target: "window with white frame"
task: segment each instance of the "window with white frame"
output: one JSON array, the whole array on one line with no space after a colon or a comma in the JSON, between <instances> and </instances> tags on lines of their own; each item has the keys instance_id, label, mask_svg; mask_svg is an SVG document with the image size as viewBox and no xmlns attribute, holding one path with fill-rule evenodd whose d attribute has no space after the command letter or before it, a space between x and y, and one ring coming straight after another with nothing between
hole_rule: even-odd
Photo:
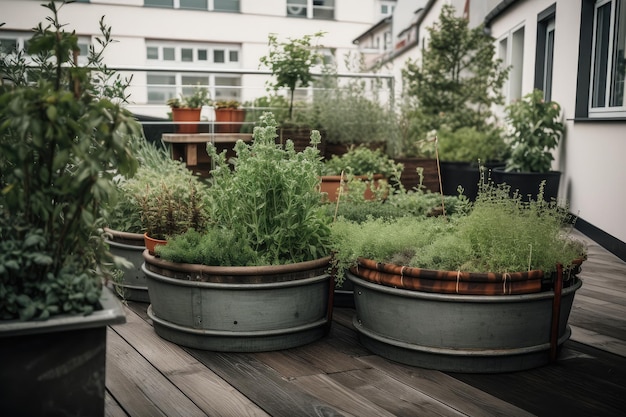
<instances>
[{"instance_id":1,"label":"window with white frame","mask_svg":"<svg viewBox=\"0 0 626 417\"><path fill-rule=\"evenodd\" d=\"M389 1L381 1L380 6L380 16L383 17L390 16L392 15L395 8L395 2Z\"/></svg>"},{"instance_id":2,"label":"window with white frame","mask_svg":"<svg viewBox=\"0 0 626 417\"><path fill-rule=\"evenodd\" d=\"M22 51L26 52L28 48L28 42L33 35L32 32L18 32L0 31L0 54L8 54L17 53L18 51ZM88 61L89 48L91 43L90 38L86 36L78 36L78 44L79 50L78 63L81 65L86 65ZM26 56L27 63L31 62L28 56Z\"/></svg>"},{"instance_id":3,"label":"window with white frame","mask_svg":"<svg viewBox=\"0 0 626 417\"><path fill-rule=\"evenodd\" d=\"M589 117L626 117L626 109L624 97L624 87L626 75L626 2L621 0L603 0L595 2L594 8L592 54L589 100Z\"/></svg>"},{"instance_id":4,"label":"window with white frame","mask_svg":"<svg viewBox=\"0 0 626 417\"><path fill-rule=\"evenodd\" d=\"M498 55L506 67L510 67L509 77L504 88L504 93L507 104L522 97L522 82L524 54L524 26L512 30L499 40L498 45Z\"/></svg>"},{"instance_id":5,"label":"window with white frame","mask_svg":"<svg viewBox=\"0 0 626 417\"><path fill-rule=\"evenodd\" d=\"M335 0L287 0L286 5L286 12L288 17L297 17L313 19L321 19L330 20L334 19Z\"/></svg>"},{"instance_id":6,"label":"window with white frame","mask_svg":"<svg viewBox=\"0 0 626 417\"><path fill-rule=\"evenodd\" d=\"M153 71L147 73L147 98L149 104L163 104L170 98L189 93L195 86L200 85L208 88L213 99L220 100L240 100L241 94L241 75L219 75L211 74L209 68L225 67L230 68L238 68L240 47L236 45L230 45L195 43L178 43L158 41L146 41L146 58L148 66L166 65L175 67L180 66L182 71L168 73ZM190 73L183 70L184 66L202 67L207 68L207 73Z\"/></svg>"},{"instance_id":7,"label":"window with white frame","mask_svg":"<svg viewBox=\"0 0 626 417\"><path fill-rule=\"evenodd\" d=\"M144 6L151 7L176 8L179 9L202 10L232 12L240 12L240 0L144 0Z\"/></svg>"}]
</instances>

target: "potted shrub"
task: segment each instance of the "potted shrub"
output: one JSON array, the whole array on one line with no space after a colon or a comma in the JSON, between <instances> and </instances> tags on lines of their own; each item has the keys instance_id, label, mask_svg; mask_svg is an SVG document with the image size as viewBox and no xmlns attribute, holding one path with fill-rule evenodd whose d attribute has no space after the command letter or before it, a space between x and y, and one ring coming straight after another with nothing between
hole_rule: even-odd
<instances>
[{"instance_id":1,"label":"potted shrub","mask_svg":"<svg viewBox=\"0 0 626 417\"><path fill-rule=\"evenodd\" d=\"M443 195L455 195L459 193L459 185L464 193L470 200L475 200L478 190L478 184L480 177L480 166L489 170L503 165L509 149L508 145L504 140L502 133L498 128L486 126L483 131L473 127L463 127L453 131L444 125L437 131L437 142L440 165Z\"/></svg>"},{"instance_id":2,"label":"potted shrub","mask_svg":"<svg viewBox=\"0 0 626 417\"><path fill-rule=\"evenodd\" d=\"M504 168L496 168L493 172L494 181L510 185L512 191L518 190L525 200L536 194L541 183L545 183L544 190L544 198L549 201L557 198L561 172L550 169L554 158L553 151L557 148L565 129L562 118L560 105L554 101L544 102L542 90L536 89L521 99L510 104L506 109L510 132L507 138L509 142L511 149Z\"/></svg>"},{"instance_id":3,"label":"potted shrub","mask_svg":"<svg viewBox=\"0 0 626 417\"><path fill-rule=\"evenodd\" d=\"M236 156L232 169L226 161L225 152L218 154L213 144L206 145L208 152L216 163L208 193L210 224L169 239L167 245L156 247L157 258L144 251L144 271L147 276L151 302L148 313L154 324L155 331L162 337L179 344L196 348L223 351L260 351L282 349L306 344L323 336L330 326L332 278L328 271L330 266L330 218L323 209L317 190L321 168L319 152L314 146L320 142L319 131L312 134L312 146L298 153L289 141L285 146L275 145L277 123L268 112L255 129L253 143L238 141L235 147Z\"/></svg>"},{"instance_id":4,"label":"potted shrub","mask_svg":"<svg viewBox=\"0 0 626 417\"><path fill-rule=\"evenodd\" d=\"M171 160L171 163L166 164L158 169L145 168L141 167L127 186L127 192L131 193L138 207L144 235L146 249L153 254L156 245L165 245L168 239L184 232L191 228L203 228L209 219L206 210L206 185L180 162Z\"/></svg>"},{"instance_id":5,"label":"potted shrub","mask_svg":"<svg viewBox=\"0 0 626 417\"><path fill-rule=\"evenodd\" d=\"M149 301L147 286L141 267L143 263L143 252L145 248L145 240L146 226L142 219L142 208L140 203L147 189L157 186L161 177L165 179L169 177L171 172L182 172L181 163L173 160L164 148L158 148L141 137L136 137L133 152L139 162L138 173L132 177L128 177L118 172L114 179L114 183L117 189L116 198L111 198L106 202L104 217L106 242L109 246L112 254L123 258L130 262L127 266L116 271L111 282L118 295L127 300L145 302ZM181 173L180 178L187 176Z\"/></svg>"},{"instance_id":6,"label":"potted shrub","mask_svg":"<svg viewBox=\"0 0 626 417\"><path fill-rule=\"evenodd\" d=\"M566 207L546 202L539 196L538 201L522 202L519 195L510 196L508 188L487 183L482 184L471 210L460 210L457 215L442 217L402 217L394 219L369 219L361 223L339 220L332 226L339 279L345 274L354 287L357 314L354 322L362 342L375 353L393 360L416 366L459 372L507 372L540 366L555 358L558 348L571 335L567 323L575 292L582 285L576 275L585 256L584 246L566 235L572 221ZM410 320L398 320L400 314Z\"/></svg>"},{"instance_id":7,"label":"potted shrub","mask_svg":"<svg viewBox=\"0 0 626 417\"><path fill-rule=\"evenodd\" d=\"M245 109L242 108L240 102L235 100L221 100L215 102L213 105L215 110L216 130L217 133L238 133L241 129L242 125L245 120Z\"/></svg>"},{"instance_id":8,"label":"potted shrub","mask_svg":"<svg viewBox=\"0 0 626 417\"><path fill-rule=\"evenodd\" d=\"M107 249L99 227L102 204L114 194L112 179L115 169L130 176L138 165L128 144L128 135L139 136L142 128L120 104L127 82L101 65L99 49L90 50L88 67L77 66L78 38L74 32L68 32L59 20L59 4L50 2L44 5L50 12L47 27L40 23L28 43L28 52L33 65L27 65L24 54L2 55L0 98L0 276L0 352L4 362L0 370L0 402L6 415L104 415L106 342L107 325L126 321L121 304L102 283L114 261ZM97 41L104 49L111 41L109 28L101 21L102 35Z\"/></svg>"},{"instance_id":9,"label":"potted shrub","mask_svg":"<svg viewBox=\"0 0 626 417\"><path fill-rule=\"evenodd\" d=\"M210 105L212 102L207 88L198 86L194 88L193 93L186 95L180 94L180 97L171 98L167 100L167 105L171 108L172 118L173 122L182 122L176 124L176 129L177 133L190 134L198 133L198 124L191 123L201 121L201 113L203 105Z\"/></svg>"},{"instance_id":10,"label":"potted shrub","mask_svg":"<svg viewBox=\"0 0 626 417\"><path fill-rule=\"evenodd\" d=\"M326 195L325 201L337 201L339 190L342 189L342 193L347 193L349 187L355 187L354 183L348 187L341 187L347 181L364 181L368 183L367 189L363 190L366 194L360 193L367 199L375 199L375 190L379 189L380 194L387 194L389 181L400 178L403 169L402 165L397 163L379 149L373 150L365 146L352 146L344 155L333 155L330 159L325 161L321 179L320 191Z\"/></svg>"}]
</instances>

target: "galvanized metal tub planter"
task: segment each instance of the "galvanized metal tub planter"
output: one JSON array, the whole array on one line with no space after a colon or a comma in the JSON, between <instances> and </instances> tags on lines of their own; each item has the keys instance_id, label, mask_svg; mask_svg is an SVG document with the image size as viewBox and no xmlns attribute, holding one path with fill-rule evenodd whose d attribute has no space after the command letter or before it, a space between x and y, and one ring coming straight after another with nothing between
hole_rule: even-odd
<instances>
[{"instance_id":1,"label":"galvanized metal tub planter","mask_svg":"<svg viewBox=\"0 0 626 417\"><path fill-rule=\"evenodd\" d=\"M555 359L557 350L572 334L567 324L575 293L583 285L574 273L570 276L565 285L554 290L544 290L523 294L474 295L451 292L424 291L404 288L400 283L405 277L397 277L397 287L368 280L368 269L361 264L346 275L354 286L356 313L353 322L362 344L376 354L391 360L410 365L445 371L475 373L488 373L507 372L530 369L544 365Z\"/></svg>"},{"instance_id":2,"label":"galvanized metal tub planter","mask_svg":"<svg viewBox=\"0 0 626 417\"><path fill-rule=\"evenodd\" d=\"M329 329L332 312L331 293L334 289L334 278L329 274L330 257L312 261L275 266L249 267L225 267L174 263L165 261L152 255L146 250L143 254L145 262L142 268L147 278L151 304L147 310L158 336L181 345L205 350L239 352L252 352L278 350L304 345L323 337Z\"/></svg>"},{"instance_id":3,"label":"galvanized metal tub planter","mask_svg":"<svg viewBox=\"0 0 626 417\"><path fill-rule=\"evenodd\" d=\"M132 268L125 269L120 279L111 281L111 284L118 295L124 299L141 302L149 302L149 298L147 284L144 273L141 268L143 264L143 251L145 250L144 235L142 234L123 232L106 228L104 229L107 236L107 242L110 248L111 253L117 256L123 257L133 264Z\"/></svg>"},{"instance_id":4,"label":"galvanized metal tub planter","mask_svg":"<svg viewBox=\"0 0 626 417\"><path fill-rule=\"evenodd\" d=\"M99 301L101 308L89 315L61 315L44 320L32 321L0 321L0 355L2 362L0 369L0 407L4 416L104 416L106 344L107 325L125 323L125 314L120 302L110 289L104 287Z\"/></svg>"}]
</instances>

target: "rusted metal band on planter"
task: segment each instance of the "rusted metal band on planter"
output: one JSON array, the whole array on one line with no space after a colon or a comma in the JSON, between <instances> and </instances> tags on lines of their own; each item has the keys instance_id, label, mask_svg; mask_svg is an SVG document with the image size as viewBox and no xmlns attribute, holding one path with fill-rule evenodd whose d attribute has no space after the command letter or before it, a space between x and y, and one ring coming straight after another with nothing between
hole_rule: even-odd
<instances>
[{"instance_id":1,"label":"rusted metal band on planter","mask_svg":"<svg viewBox=\"0 0 626 417\"><path fill-rule=\"evenodd\" d=\"M103 229L106 235L110 236L110 241L113 242L133 246L144 247L144 234L126 232L114 230L106 227Z\"/></svg>"},{"instance_id":2,"label":"rusted metal band on planter","mask_svg":"<svg viewBox=\"0 0 626 417\"><path fill-rule=\"evenodd\" d=\"M350 271L355 275L365 280L383 285L410 290L438 293L480 295L494 295L527 294L541 291L544 274L542 270L533 270L525 272L497 273L474 273L459 271L444 271L416 268L386 263L380 263L369 259L359 258L357 267L353 267Z\"/></svg>"},{"instance_id":3,"label":"rusted metal band on planter","mask_svg":"<svg viewBox=\"0 0 626 417\"><path fill-rule=\"evenodd\" d=\"M254 284L272 282L279 282L299 280L322 275L329 275L331 255L316 260L280 265L256 266L212 266L196 264L176 263L165 261L151 254L146 250L143 254L147 270L176 279L203 282L228 283L238 284L247 283Z\"/></svg>"}]
</instances>

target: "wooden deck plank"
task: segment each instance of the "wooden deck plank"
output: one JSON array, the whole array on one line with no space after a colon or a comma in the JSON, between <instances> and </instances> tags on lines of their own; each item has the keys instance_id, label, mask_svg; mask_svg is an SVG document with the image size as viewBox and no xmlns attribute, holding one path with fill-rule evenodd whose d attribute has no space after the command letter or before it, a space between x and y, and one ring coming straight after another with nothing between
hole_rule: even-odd
<instances>
[{"instance_id":1,"label":"wooden deck plank","mask_svg":"<svg viewBox=\"0 0 626 417\"><path fill-rule=\"evenodd\" d=\"M201 417L206 415L172 383L169 381L132 347L109 327L107 334L107 365L106 386L119 403L123 404L124 409L131 417L140 416L190 417L195 416Z\"/></svg>"},{"instance_id":2,"label":"wooden deck plank","mask_svg":"<svg viewBox=\"0 0 626 417\"><path fill-rule=\"evenodd\" d=\"M464 414L475 417L508 416L528 417L532 414L462 382L444 373L434 370L408 366L393 362L375 355L360 358L358 359L380 370L390 376L442 403L446 404Z\"/></svg>"},{"instance_id":3,"label":"wooden deck plank","mask_svg":"<svg viewBox=\"0 0 626 417\"><path fill-rule=\"evenodd\" d=\"M539 416L582 416L609 417L621 415L626 407L626 358L610 354L572 341L567 341L556 363L530 370L512 373L494 374L448 374L466 383Z\"/></svg>"},{"instance_id":4,"label":"wooden deck plank","mask_svg":"<svg viewBox=\"0 0 626 417\"><path fill-rule=\"evenodd\" d=\"M272 369L248 354L210 352L193 349L187 349L190 353L214 372L226 380L234 387L260 406L269 414L274 417L302 417L313 416L317 417L321 415L331 417L345 415L328 404L300 389L295 385L284 379Z\"/></svg>"},{"instance_id":5,"label":"wooden deck plank","mask_svg":"<svg viewBox=\"0 0 626 417\"><path fill-rule=\"evenodd\" d=\"M395 416L404 416L408 417L419 416L463 416L464 414L403 383L376 369L368 368L369 369L356 370L330 375L333 380L373 402Z\"/></svg>"},{"instance_id":6,"label":"wooden deck plank","mask_svg":"<svg viewBox=\"0 0 626 417\"><path fill-rule=\"evenodd\" d=\"M189 398L206 414L212 416L257 417L267 417L266 413L217 375L209 370L181 347L159 337L150 325L130 309L126 307L127 322L122 325L113 326L114 330L143 355L152 365Z\"/></svg>"},{"instance_id":7,"label":"wooden deck plank","mask_svg":"<svg viewBox=\"0 0 626 417\"><path fill-rule=\"evenodd\" d=\"M129 417L117 401L112 396L109 391L105 391L105 417Z\"/></svg>"},{"instance_id":8,"label":"wooden deck plank","mask_svg":"<svg viewBox=\"0 0 626 417\"><path fill-rule=\"evenodd\" d=\"M587 329L572 325L570 325L572 332L570 340L597 348L621 356L626 357L626 341L605 335L592 330Z\"/></svg>"}]
</instances>

